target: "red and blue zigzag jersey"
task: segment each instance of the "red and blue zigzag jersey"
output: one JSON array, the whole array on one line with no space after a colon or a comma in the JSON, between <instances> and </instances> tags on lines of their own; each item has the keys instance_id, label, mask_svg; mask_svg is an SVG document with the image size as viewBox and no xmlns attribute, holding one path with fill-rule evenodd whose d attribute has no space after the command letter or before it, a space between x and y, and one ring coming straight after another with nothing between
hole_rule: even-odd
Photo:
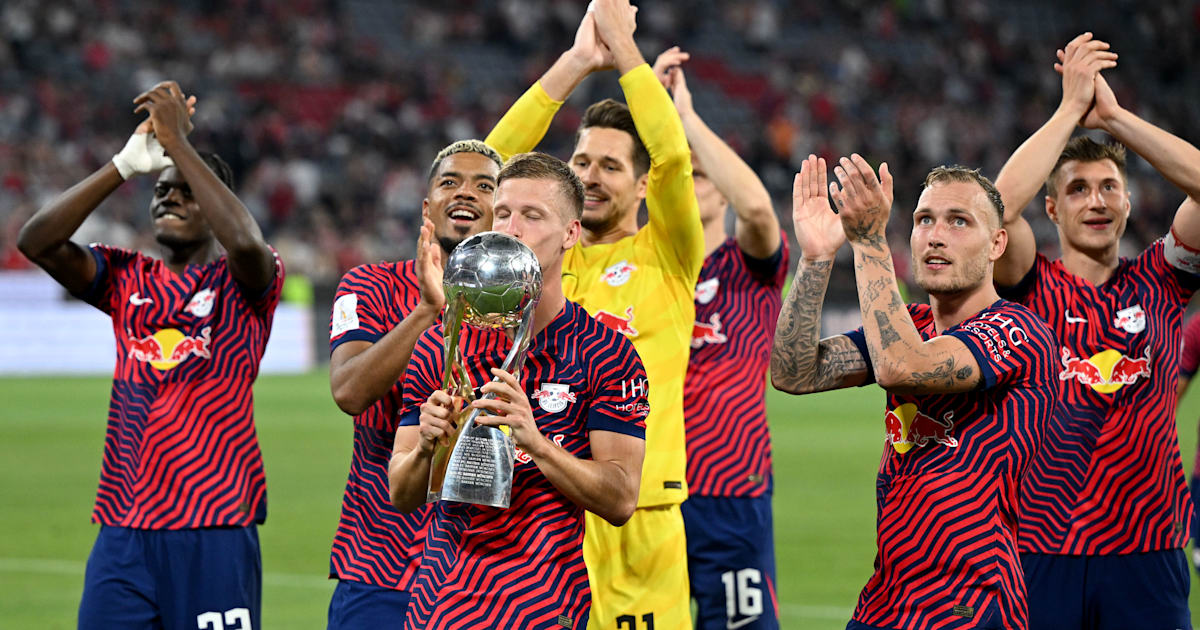
<instances>
[{"instance_id":1,"label":"red and blue zigzag jersey","mask_svg":"<svg viewBox=\"0 0 1200 630\"><path fill-rule=\"evenodd\" d=\"M1018 286L1005 291L1050 324L1061 343L1054 357L1062 407L1048 428L1045 446L1023 484L1021 552L1081 555L1124 554L1184 547L1193 508L1185 482L1175 423L1176 388L1183 312L1200 279L1172 267L1165 259L1162 239L1132 260L1123 258L1111 279L1097 287L1067 271L1061 263L1038 255L1031 270Z\"/></svg>"},{"instance_id":2,"label":"red and blue zigzag jersey","mask_svg":"<svg viewBox=\"0 0 1200 630\"><path fill-rule=\"evenodd\" d=\"M411 514L401 514L391 505L387 475L402 398L402 380L396 382L384 396L354 418L353 452L338 527L333 540L330 563L330 576L397 590L408 590L418 569L429 511L425 506ZM330 352L346 341L376 342L401 322L418 304L420 295L413 261L361 265L346 273L337 288L330 326Z\"/></svg>"},{"instance_id":3,"label":"red and blue zigzag jersey","mask_svg":"<svg viewBox=\"0 0 1200 630\"><path fill-rule=\"evenodd\" d=\"M558 491L526 455L517 451L510 508L502 509L445 501L436 502L425 543L420 572L413 587L406 628L581 628L590 606L590 592L582 551L585 511ZM644 438L648 383L640 358L627 338L589 316L583 308L567 300L564 310L533 340L520 376L541 433L576 457L591 458L589 431L610 431ZM401 426L419 424L419 407L440 385L444 356L441 324L420 337L406 375ZM511 343L502 332L478 330L464 325L460 339L464 363L476 388L492 378L487 369L501 365Z\"/></svg>"},{"instance_id":4,"label":"red and blue zigzag jersey","mask_svg":"<svg viewBox=\"0 0 1200 630\"><path fill-rule=\"evenodd\" d=\"M93 243L89 248L97 264L95 280L79 297L111 316L116 342L116 360L101 474L92 520L105 525L145 529L182 529L262 523L267 515L265 478L253 421L252 383L256 378L282 288L284 271L277 254L275 278L261 295L247 296L232 276L225 257L203 265L190 265L178 276L160 260L131 251Z\"/></svg>"},{"instance_id":5,"label":"red and blue zigzag jersey","mask_svg":"<svg viewBox=\"0 0 1200 630\"><path fill-rule=\"evenodd\" d=\"M1181 354L1180 376L1188 379L1192 379L1200 366L1200 317L1193 316L1184 326ZM1198 446L1192 471L1193 477L1200 473L1200 447Z\"/></svg>"},{"instance_id":6,"label":"red and blue zigzag jersey","mask_svg":"<svg viewBox=\"0 0 1200 630\"><path fill-rule=\"evenodd\" d=\"M877 550L875 572L861 593L853 619L871 626L915 629L985 627L1026 628L1028 612L1025 587L1017 547L1019 482L1042 443L1043 433L1057 403L1055 382L1056 342L1047 325L1022 306L1002 300L942 333L960 339L976 357L983 379L979 389L968 393L929 395L887 394L885 446L877 478ZM936 336L931 308L922 304L907 307L924 340ZM848 334L869 362L862 329Z\"/></svg>"},{"instance_id":7,"label":"red and blue zigzag jersey","mask_svg":"<svg viewBox=\"0 0 1200 630\"><path fill-rule=\"evenodd\" d=\"M692 334L692 347L684 389L684 404L687 457L687 481L690 494L707 496L756 497L768 492L771 486L771 453L765 403L766 375L788 262L786 235L776 253L765 260L752 259L744 254L732 237L707 256L700 273L695 296L696 318Z\"/></svg>"}]
</instances>

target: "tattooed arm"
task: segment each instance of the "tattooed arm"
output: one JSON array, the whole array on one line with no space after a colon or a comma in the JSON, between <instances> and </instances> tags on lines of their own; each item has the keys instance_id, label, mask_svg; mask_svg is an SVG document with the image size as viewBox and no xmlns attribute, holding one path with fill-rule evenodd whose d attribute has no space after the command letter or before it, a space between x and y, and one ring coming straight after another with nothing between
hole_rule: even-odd
<instances>
[{"instance_id":1,"label":"tattooed arm","mask_svg":"<svg viewBox=\"0 0 1200 630\"><path fill-rule=\"evenodd\" d=\"M879 179L861 156L855 154L850 158L842 158L833 171L841 183L841 189L831 184L831 193L840 210L842 224L854 254L855 273L866 341L876 380L883 388L895 393L945 393L969 391L980 385L982 375L976 358L963 342L952 336L939 336L927 341L922 339L899 292L885 231L892 201L892 179L885 163L880 166Z\"/></svg>"},{"instance_id":2,"label":"tattooed arm","mask_svg":"<svg viewBox=\"0 0 1200 630\"><path fill-rule=\"evenodd\" d=\"M802 251L801 261L777 322L770 367L772 384L778 390L796 394L802 394L859 385L866 381L868 373L866 360L852 341L842 334L819 341L822 306L836 252L846 239L840 222L829 206L826 194L827 178L825 161L810 155L795 178L793 190L793 220L796 237Z\"/></svg>"}]
</instances>

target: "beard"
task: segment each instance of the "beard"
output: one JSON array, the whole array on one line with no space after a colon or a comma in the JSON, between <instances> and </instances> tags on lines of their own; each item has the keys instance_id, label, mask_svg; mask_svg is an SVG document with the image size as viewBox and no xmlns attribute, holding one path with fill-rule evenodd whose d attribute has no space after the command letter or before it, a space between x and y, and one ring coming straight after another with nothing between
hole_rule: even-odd
<instances>
[{"instance_id":1,"label":"beard","mask_svg":"<svg viewBox=\"0 0 1200 630\"><path fill-rule=\"evenodd\" d=\"M979 287L983 283L987 273L988 260L986 256L973 260L968 260L951 266L955 273L934 276L921 268L921 262L915 261L915 279L918 286L928 294L951 294L969 291Z\"/></svg>"},{"instance_id":2,"label":"beard","mask_svg":"<svg viewBox=\"0 0 1200 630\"><path fill-rule=\"evenodd\" d=\"M466 236L459 237L457 236L438 236L437 241L446 255L449 255L462 241L466 240Z\"/></svg>"},{"instance_id":3,"label":"beard","mask_svg":"<svg viewBox=\"0 0 1200 630\"><path fill-rule=\"evenodd\" d=\"M607 207L604 211L590 214L585 211L580 219L581 227L587 231L599 234L603 234L612 230L614 226L618 223L620 218L618 213L610 200Z\"/></svg>"}]
</instances>

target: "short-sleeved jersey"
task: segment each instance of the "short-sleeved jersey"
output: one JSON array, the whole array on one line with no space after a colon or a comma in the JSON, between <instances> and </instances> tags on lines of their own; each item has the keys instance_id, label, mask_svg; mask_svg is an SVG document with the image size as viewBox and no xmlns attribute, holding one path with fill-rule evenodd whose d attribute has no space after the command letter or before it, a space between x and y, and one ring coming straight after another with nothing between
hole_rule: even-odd
<instances>
[{"instance_id":1,"label":"short-sleeved jersey","mask_svg":"<svg viewBox=\"0 0 1200 630\"><path fill-rule=\"evenodd\" d=\"M582 552L584 511L556 489L526 454L517 451L510 508L502 509L440 500L434 506L419 573L413 588L406 628L581 628L590 606L590 592ZM589 431L609 431L645 438L647 378L631 342L593 319L579 306L568 301L557 317L533 339L519 378L531 404L537 426L546 437L579 458L591 458ZM401 426L419 424L419 407L440 385L444 360L442 329L440 324L424 334L417 343L406 376ZM512 344L503 333L463 327L459 343L464 363L475 389L492 378L487 369L500 366Z\"/></svg>"},{"instance_id":2,"label":"short-sleeved jersey","mask_svg":"<svg viewBox=\"0 0 1200 630\"><path fill-rule=\"evenodd\" d=\"M704 257L703 233L693 184L690 153L682 125L671 99L648 65L641 65L620 78L634 123L651 159L646 200L648 223L634 235L613 243L576 246L566 253L563 265L563 287L567 298L581 305L596 318L632 340L652 383L645 455L638 507L678 504L687 498L683 391L695 314L693 292ZM509 110L485 140L505 158L533 148L540 140L561 103L552 100L536 83Z\"/></svg>"},{"instance_id":3,"label":"short-sleeved jersey","mask_svg":"<svg viewBox=\"0 0 1200 630\"><path fill-rule=\"evenodd\" d=\"M1200 366L1200 317L1192 317L1184 326L1181 352L1180 377L1192 379ZM1200 473L1200 447L1197 447L1192 473L1193 477Z\"/></svg>"},{"instance_id":4,"label":"short-sleeved jersey","mask_svg":"<svg viewBox=\"0 0 1200 630\"><path fill-rule=\"evenodd\" d=\"M331 552L330 576L400 590L408 590L418 570L429 509L425 505L409 515L401 513L391 505L387 473L402 401L402 379L381 398L354 418L353 452L340 517ZM361 265L347 272L338 287L331 316L330 331L331 352L343 343L350 341L376 342L401 322L419 304L420 294L413 261Z\"/></svg>"},{"instance_id":5,"label":"short-sleeved jersey","mask_svg":"<svg viewBox=\"0 0 1200 630\"><path fill-rule=\"evenodd\" d=\"M1175 424L1176 387L1183 311L1199 280L1169 265L1160 239L1135 259L1123 259L1108 282L1095 286L1066 270L1061 261L1051 262L1040 254L1022 283L1002 293L1026 305L1053 328L1060 343L1056 352L1057 380L1063 405L1048 429L1045 446L1024 481L1021 540L1022 552L1080 555L1136 553L1184 547L1193 509L1184 477Z\"/></svg>"},{"instance_id":6,"label":"short-sleeved jersey","mask_svg":"<svg viewBox=\"0 0 1200 630\"><path fill-rule=\"evenodd\" d=\"M266 482L253 421L252 384L256 378L282 288L284 269L276 253L274 279L260 295L250 295L234 280L225 257L209 263L188 265L180 275L170 270L163 261L132 251L95 244L88 247L97 264L94 282L77 296L111 316L116 342L116 360L100 479L92 520L105 525L145 529L183 529L263 523L266 516Z\"/></svg>"},{"instance_id":7,"label":"short-sleeved jersey","mask_svg":"<svg viewBox=\"0 0 1200 630\"><path fill-rule=\"evenodd\" d=\"M705 258L695 293L696 320L692 331L691 352L684 392L688 487L691 495L738 497L757 497L771 491L771 449L765 402L766 375L776 323L782 305L781 291L788 266L786 236L775 254L766 259L752 259L746 255L731 237Z\"/></svg>"},{"instance_id":8,"label":"short-sleeved jersey","mask_svg":"<svg viewBox=\"0 0 1200 630\"><path fill-rule=\"evenodd\" d=\"M861 594L853 618L869 626L914 629L986 627L1026 628L1028 612L1024 582L1017 547L1019 484L1038 448L1057 401L1055 382L1056 341L1045 323L1021 306L1001 299L988 308L941 333L961 340L973 353L983 377L979 389L967 393L932 395L888 394L885 416L885 445L877 479L877 553L874 572ZM909 311L923 340L937 336L929 305L909 305ZM870 365L862 329L848 333Z\"/></svg>"}]
</instances>

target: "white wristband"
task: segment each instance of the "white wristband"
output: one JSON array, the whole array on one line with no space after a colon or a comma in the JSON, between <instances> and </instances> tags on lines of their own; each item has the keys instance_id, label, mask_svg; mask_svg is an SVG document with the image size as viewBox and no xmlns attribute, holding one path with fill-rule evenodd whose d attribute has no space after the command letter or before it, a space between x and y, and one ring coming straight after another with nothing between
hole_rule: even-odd
<instances>
[{"instance_id":1,"label":"white wristband","mask_svg":"<svg viewBox=\"0 0 1200 630\"><path fill-rule=\"evenodd\" d=\"M174 164L152 133L134 133L120 152L113 156L112 161L123 179L128 180L131 176L159 171Z\"/></svg>"}]
</instances>

